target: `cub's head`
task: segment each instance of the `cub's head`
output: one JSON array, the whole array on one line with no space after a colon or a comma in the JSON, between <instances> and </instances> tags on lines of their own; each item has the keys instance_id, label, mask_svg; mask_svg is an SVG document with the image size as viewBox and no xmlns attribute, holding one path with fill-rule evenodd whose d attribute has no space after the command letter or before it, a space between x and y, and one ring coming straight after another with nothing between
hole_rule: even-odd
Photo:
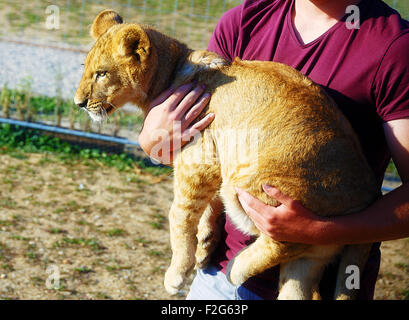
<instances>
[{"instance_id":1,"label":"cub's head","mask_svg":"<svg viewBox=\"0 0 409 320\"><path fill-rule=\"evenodd\" d=\"M91 35L96 41L93 47L86 57L83 75L74 99L75 103L80 107L86 109L92 119L96 121L101 121L114 111L128 102L139 104L145 100L151 79L156 69L156 54L145 31L139 24L124 24L122 18L115 12L111 10L105 10L98 15L91 26Z\"/></svg>"}]
</instances>

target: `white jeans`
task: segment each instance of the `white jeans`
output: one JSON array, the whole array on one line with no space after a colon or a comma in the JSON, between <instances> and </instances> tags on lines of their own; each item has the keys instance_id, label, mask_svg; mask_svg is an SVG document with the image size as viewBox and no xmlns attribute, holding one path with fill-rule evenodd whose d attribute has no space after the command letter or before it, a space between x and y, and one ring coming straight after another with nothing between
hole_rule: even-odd
<instances>
[{"instance_id":1,"label":"white jeans","mask_svg":"<svg viewBox=\"0 0 409 320\"><path fill-rule=\"evenodd\" d=\"M191 285L189 293L186 298L188 300L263 300L263 299L242 286L235 286L230 283L223 272L218 270L216 267L210 265L203 269L198 270L196 276Z\"/></svg>"}]
</instances>

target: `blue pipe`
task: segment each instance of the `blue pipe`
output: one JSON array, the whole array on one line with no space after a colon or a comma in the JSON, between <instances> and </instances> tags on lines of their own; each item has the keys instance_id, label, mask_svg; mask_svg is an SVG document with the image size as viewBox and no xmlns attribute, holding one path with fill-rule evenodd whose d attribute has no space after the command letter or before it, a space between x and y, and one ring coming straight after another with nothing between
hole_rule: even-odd
<instances>
[{"instance_id":1,"label":"blue pipe","mask_svg":"<svg viewBox=\"0 0 409 320\"><path fill-rule=\"evenodd\" d=\"M64 134L82 137L110 142L127 145L131 145L135 146L139 149L141 149L139 143L125 138L121 138L104 135L93 133L76 130L74 130L37 123L28 122L11 119L5 118L0 118L0 123L5 123L34 129L47 131L51 132Z\"/></svg>"},{"instance_id":2,"label":"blue pipe","mask_svg":"<svg viewBox=\"0 0 409 320\"><path fill-rule=\"evenodd\" d=\"M382 191L389 192L395 189L395 188L388 187L384 186L382 186Z\"/></svg>"}]
</instances>

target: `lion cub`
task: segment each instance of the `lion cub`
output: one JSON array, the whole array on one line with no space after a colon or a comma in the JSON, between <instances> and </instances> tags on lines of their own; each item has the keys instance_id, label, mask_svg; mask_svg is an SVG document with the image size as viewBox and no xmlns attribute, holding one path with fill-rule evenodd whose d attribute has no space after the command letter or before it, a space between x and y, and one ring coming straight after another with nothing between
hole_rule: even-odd
<instances>
[{"instance_id":1,"label":"lion cub","mask_svg":"<svg viewBox=\"0 0 409 320\"><path fill-rule=\"evenodd\" d=\"M186 278L195 266L195 252L199 258L199 264L206 260L213 246L209 244L218 227L215 215L209 208L210 201L218 195L222 199L227 213L239 230L258 238L238 254L228 267L228 279L236 285L273 266L281 264L279 299L311 299L324 267L342 252L341 261L335 298L354 298L354 292L345 288L345 267L351 263L363 269L371 245L323 245L317 246L294 243L280 243L261 233L241 208L234 187L242 188L268 205L277 206L278 202L263 193L262 184L273 185L320 216L333 216L352 213L363 209L377 198L379 191L374 176L364 157L358 141L349 123L323 89L291 67L274 62L242 61L236 58L231 64L212 52L196 51L148 26L122 23L122 18L113 10L105 10L97 16L91 28L91 34L96 40L85 61L85 70L75 97L75 102L86 109L94 120L100 120L127 102L135 103L146 113L150 101L171 85L178 85L194 80L205 84L211 95L211 101L200 119L210 112L216 113L215 121L201 134L194 137L174 159L174 199L169 216L171 245L173 254L170 266L166 273L164 282L167 292L174 294L182 287Z\"/></svg>"}]
</instances>

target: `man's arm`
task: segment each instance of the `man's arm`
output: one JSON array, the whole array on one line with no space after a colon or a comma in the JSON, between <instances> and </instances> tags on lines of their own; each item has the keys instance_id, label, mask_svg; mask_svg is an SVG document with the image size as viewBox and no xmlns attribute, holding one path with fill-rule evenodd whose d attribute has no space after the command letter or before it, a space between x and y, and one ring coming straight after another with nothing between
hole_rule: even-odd
<instances>
[{"instance_id":1,"label":"man's arm","mask_svg":"<svg viewBox=\"0 0 409 320\"><path fill-rule=\"evenodd\" d=\"M238 190L238 195L243 208L252 219L260 230L278 241L284 241L326 245L327 244L344 244L367 243L409 237L409 118L385 122L384 130L389 149L402 181L403 185L384 196L363 211L345 216L327 218L319 217L305 208L297 201L293 200L275 188L264 187L265 192L283 204L277 207L273 207L266 205L243 190Z\"/></svg>"}]
</instances>

